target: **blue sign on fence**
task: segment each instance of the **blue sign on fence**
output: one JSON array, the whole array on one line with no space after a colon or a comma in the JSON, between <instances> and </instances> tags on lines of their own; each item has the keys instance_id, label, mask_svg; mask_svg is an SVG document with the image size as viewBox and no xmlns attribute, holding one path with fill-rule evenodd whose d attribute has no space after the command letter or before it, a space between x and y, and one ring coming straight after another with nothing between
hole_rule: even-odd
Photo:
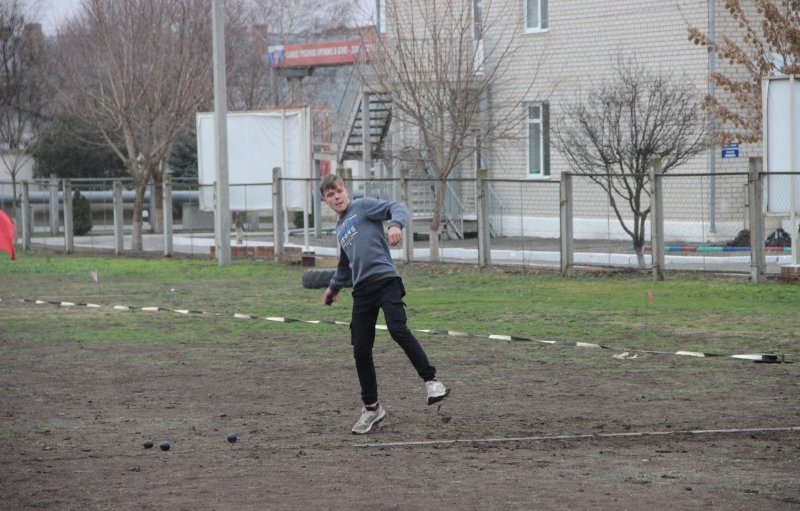
<instances>
[{"instance_id":1,"label":"blue sign on fence","mask_svg":"<svg viewBox=\"0 0 800 511\"><path fill-rule=\"evenodd\" d=\"M731 143L731 144L723 146L721 152L721 158L739 158L739 143Z\"/></svg>"}]
</instances>

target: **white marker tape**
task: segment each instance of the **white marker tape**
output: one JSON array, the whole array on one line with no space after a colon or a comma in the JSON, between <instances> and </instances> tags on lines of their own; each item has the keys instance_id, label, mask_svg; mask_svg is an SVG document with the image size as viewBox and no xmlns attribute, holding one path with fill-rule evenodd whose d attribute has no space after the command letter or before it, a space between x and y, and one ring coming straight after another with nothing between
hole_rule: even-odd
<instances>
[{"instance_id":1,"label":"white marker tape","mask_svg":"<svg viewBox=\"0 0 800 511\"><path fill-rule=\"evenodd\" d=\"M688 356L704 358L707 355L701 352L682 351L678 351L674 353L677 355L681 355Z\"/></svg>"},{"instance_id":2,"label":"white marker tape","mask_svg":"<svg viewBox=\"0 0 800 511\"><path fill-rule=\"evenodd\" d=\"M354 447L364 448L409 447L418 447L422 446L464 444L489 443L532 442L561 441L570 441L590 439L625 438L656 436L703 435L718 434L716 435L730 434L784 432L791 432L800 431L800 426L792 427L760 428L700 430L656 431L636 432L588 434L545 436L514 437L502 438L495 437L471 439L431 440L400 442L394 442L359 444L354 444Z\"/></svg>"},{"instance_id":3,"label":"white marker tape","mask_svg":"<svg viewBox=\"0 0 800 511\"><path fill-rule=\"evenodd\" d=\"M498 334L482 335L449 330L431 329L419 329L414 331L433 335L468 336L485 339L519 342L535 342L557 346L572 347L598 348L661 355L675 355L688 356L700 358L725 357L756 362L779 363L792 363L786 359L786 354L765 353L761 354L744 354L726 355L689 351L661 351L634 349L576 341L541 340L509 335ZM238 319L262 319L258 316L250 314L236 313L230 314L155 307L141 307L141 311L167 311L182 314L188 314L222 316L231 316ZM323 320L305 320L283 317L264 317L268 321L286 323L300 322L312 324L328 324L348 326L350 322ZM101 305L83 303L61 302L51 302L39 300L21 299L22 303L47 304L65 307L82 306L101 309ZM128 306L116 305L112 309L119 310L135 310ZM376 325L376 330L388 330L387 325ZM635 356L628 356L627 358L635 358ZM620 355L614 358L622 358Z\"/></svg>"}]
</instances>

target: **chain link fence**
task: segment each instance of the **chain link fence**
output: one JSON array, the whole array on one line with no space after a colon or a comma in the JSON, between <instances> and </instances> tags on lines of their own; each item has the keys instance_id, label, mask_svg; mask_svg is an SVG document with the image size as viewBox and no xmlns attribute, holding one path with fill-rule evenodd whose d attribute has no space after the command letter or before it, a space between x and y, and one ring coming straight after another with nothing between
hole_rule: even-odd
<instances>
[{"instance_id":1,"label":"chain link fence","mask_svg":"<svg viewBox=\"0 0 800 511\"><path fill-rule=\"evenodd\" d=\"M693 270L738 272L747 273L750 269L750 241L745 232L748 228L747 212L748 196L747 186L748 175L744 173L719 175L703 174L663 176L665 268L669 270Z\"/></svg>"},{"instance_id":2,"label":"chain link fence","mask_svg":"<svg viewBox=\"0 0 800 511\"><path fill-rule=\"evenodd\" d=\"M651 203L652 183L642 182L634 200L608 192L601 179L572 175L568 195L564 196L566 173L561 180L454 179L447 181L439 231L431 233L436 193L441 184L430 178L364 179L344 177L352 198L368 197L406 202L411 214L410 248L396 248L395 258L412 261L431 261L430 236L438 236L441 261L533 267L584 266L654 270L653 214ZM750 234L754 217L763 236L764 274L779 274L783 266L792 263L792 204L797 207L800 197L791 198L792 180L800 180L799 174L732 173L724 174L664 174L656 178L662 199L663 249L663 270L751 273L755 265ZM275 196L270 182L230 186L240 211L232 211L231 247L244 255L255 255L253 247L270 247L262 255L271 257L275 238L279 235L288 248L336 257L335 214L322 202L317 179L281 179L282 192L295 195L291 200L282 199L280 225L273 224L274 208L264 208L265 197ZM200 188L196 181L174 180L168 186L169 200L164 202L161 190L149 185L144 196L142 230L144 250L212 257L215 245L214 190ZM78 194L91 204L91 230L74 234L74 245L94 250L127 251L131 246L135 190L131 180L75 180L69 181L74 211ZM0 208L16 219L19 246L23 244L23 201L28 204L30 243L60 250L68 248L65 230L63 180L37 180L26 184L18 183L16 193L9 182L0 182ZM751 215L752 192L748 186L756 174L763 214ZM633 214L630 203L636 201L645 218ZM120 205L114 201L114 183L121 187ZM486 229L485 248L481 246L481 228ZM480 199L488 205L482 214ZM169 216L164 216L164 207L168 204ZM571 206L567 217L565 203Z\"/></svg>"},{"instance_id":3,"label":"chain link fence","mask_svg":"<svg viewBox=\"0 0 800 511\"><path fill-rule=\"evenodd\" d=\"M573 219L572 226L573 263L577 266L649 268L651 263L650 258L645 252L649 239L646 223L634 216L628 201L618 194L608 194L609 182L606 178L574 175L571 198ZM641 190L637 210L644 211L650 207L648 191L646 187ZM634 236L646 243L638 253L635 248L633 240Z\"/></svg>"}]
</instances>

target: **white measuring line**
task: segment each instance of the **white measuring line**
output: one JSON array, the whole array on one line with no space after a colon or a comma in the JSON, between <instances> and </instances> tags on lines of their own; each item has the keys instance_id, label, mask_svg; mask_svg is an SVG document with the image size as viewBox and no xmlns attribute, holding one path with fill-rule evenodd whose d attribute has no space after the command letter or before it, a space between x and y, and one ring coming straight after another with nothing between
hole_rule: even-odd
<instances>
[{"instance_id":1,"label":"white measuring line","mask_svg":"<svg viewBox=\"0 0 800 511\"><path fill-rule=\"evenodd\" d=\"M642 432L612 433L570 435L541 436L484 438L477 439L432 440L397 442L371 443L355 444L354 447L368 448L397 447L411 447L441 445L488 443L533 442L596 439L657 436L697 435L720 434L733 434L800 431L800 426L793 427L759 428L729 429L701 430L656 431Z\"/></svg>"},{"instance_id":2,"label":"white measuring line","mask_svg":"<svg viewBox=\"0 0 800 511\"><path fill-rule=\"evenodd\" d=\"M533 342L563 347L579 347L621 350L626 349L607 345L575 341L544 340L500 334L481 335L449 330L413 329L412 331L427 333L431 335L468 336L487 339L520 342ZM747 360L755 362L778 363L791 363L791 360L786 360L786 354L774 353L738 354L727 355L689 351L659 351L628 348L627 351L653 354L686 356L704 358L715 358L720 357ZM186 315L215 316L226 316L241 319L263 319L256 315L239 313L220 313L191 310L165 308L156 306L138 307L133 307L125 305L113 305L111 309L125 311L171 312ZM306 320L284 317L263 317L264 320L275 322L292 323L349 325L349 322L324 320ZM48 301L28 299L20 299L25 303L40 305L52 305L58 307L73 307L82 306L90 308L102 308L102 306L90 303L80 303L61 301ZM388 330L388 326L379 324L374 327L378 330Z\"/></svg>"}]
</instances>

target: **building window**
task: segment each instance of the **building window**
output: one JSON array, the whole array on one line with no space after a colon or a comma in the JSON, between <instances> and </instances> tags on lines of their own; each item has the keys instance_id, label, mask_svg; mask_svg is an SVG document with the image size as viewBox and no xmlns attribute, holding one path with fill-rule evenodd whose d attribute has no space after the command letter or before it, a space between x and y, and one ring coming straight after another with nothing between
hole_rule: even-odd
<instances>
[{"instance_id":1,"label":"building window","mask_svg":"<svg viewBox=\"0 0 800 511\"><path fill-rule=\"evenodd\" d=\"M482 0L473 0L473 39L476 40L482 39L483 35L482 18Z\"/></svg>"},{"instance_id":2,"label":"building window","mask_svg":"<svg viewBox=\"0 0 800 511\"><path fill-rule=\"evenodd\" d=\"M546 30L548 26L547 0L525 0L525 6L526 31L533 32Z\"/></svg>"},{"instance_id":3,"label":"building window","mask_svg":"<svg viewBox=\"0 0 800 511\"><path fill-rule=\"evenodd\" d=\"M475 142L474 165L474 169L476 172L481 169L485 168L485 164L482 153L481 137L479 134L475 136Z\"/></svg>"},{"instance_id":4,"label":"building window","mask_svg":"<svg viewBox=\"0 0 800 511\"><path fill-rule=\"evenodd\" d=\"M386 34L386 24L385 1L376 0L375 5L374 21L377 29L380 34Z\"/></svg>"},{"instance_id":5,"label":"building window","mask_svg":"<svg viewBox=\"0 0 800 511\"><path fill-rule=\"evenodd\" d=\"M484 73L484 51L482 9L482 0L473 0L473 41L474 47L473 64L473 68L476 74L480 74Z\"/></svg>"},{"instance_id":6,"label":"building window","mask_svg":"<svg viewBox=\"0 0 800 511\"><path fill-rule=\"evenodd\" d=\"M527 135L528 139L527 154L528 152L528 177L550 177L549 132L549 104L545 102L543 103L537 103L528 105L527 125L528 131Z\"/></svg>"}]
</instances>

